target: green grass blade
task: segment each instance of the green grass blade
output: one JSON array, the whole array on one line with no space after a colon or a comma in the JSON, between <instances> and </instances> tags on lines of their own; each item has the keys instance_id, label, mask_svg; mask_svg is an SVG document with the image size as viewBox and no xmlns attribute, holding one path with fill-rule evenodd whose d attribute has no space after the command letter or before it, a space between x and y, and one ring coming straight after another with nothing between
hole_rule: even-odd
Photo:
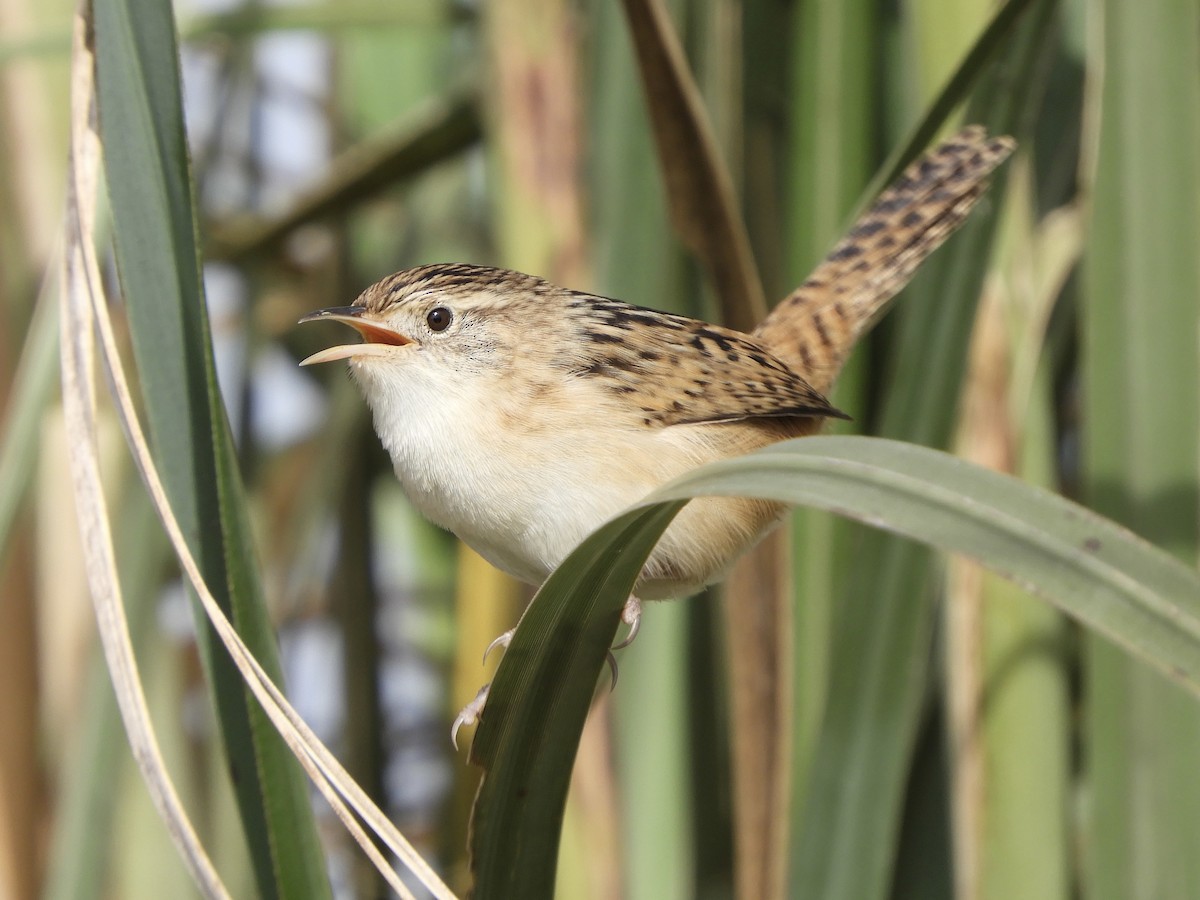
<instances>
[{"instance_id":1,"label":"green grass blade","mask_svg":"<svg viewBox=\"0 0 1200 900\"><path fill-rule=\"evenodd\" d=\"M824 0L802 4L795 18L792 123L787 222L787 284L800 284L839 238L871 172L874 122L872 114L878 72L872 49L878 28L875 3L859 1ZM803 509L793 519L793 548L795 673L793 677L795 713L790 800L791 834L801 828L807 782L826 701L833 614L854 531L843 520ZM859 411L866 408L865 373L868 354L860 349L839 376L830 400L840 409ZM862 427L857 423L838 422L830 430L846 434Z\"/></svg>"},{"instance_id":2,"label":"green grass blade","mask_svg":"<svg viewBox=\"0 0 1200 900\"><path fill-rule=\"evenodd\" d=\"M526 612L498 670L470 755L485 771L473 812L472 863L477 897L519 897L529 900L553 896L556 860L568 783L588 707L619 622L621 609L653 545L683 504L682 500L620 517L602 528L552 574Z\"/></svg>"},{"instance_id":3,"label":"green grass blade","mask_svg":"<svg viewBox=\"0 0 1200 900\"><path fill-rule=\"evenodd\" d=\"M1200 230L1200 20L1196 3L1152 2L1131 7L1117 1L1096 4L1095 40L1088 48L1088 66L1096 112L1094 192L1082 314L1085 479L1087 495L1097 507L1195 566L1200 535L1200 334L1200 272L1195 263L1195 236ZM1189 698L1099 640L1088 647L1086 679L1089 794L1085 872L1086 896L1103 900L1130 897L1190 898L1200 895L1200 862L1193 837L1200 828L1200 784L1195 777L1195 761L1200 750L1200 712Z\"/></svg>"},{"instance_id":4,"label":"green grass blade","mask_svg":"<svg viewBox=\"0 0 1200 900\"><path fill-rule=\"evenodd\" d=\"M873 94L873 62L869 48L875 28L873 4L860 0L851 3L826 0L802 5L796 22L793 39L797 48L793 77L793 96L788 214L788 284L799 284L818 263L840 235L872 165L870 104ZM910 162L929 141L913 149Z\"/></svg>"},{"instance_id":5,"label":"green grass blade","mask_svg":"<svg viewBox=\"0 0 1200 900\"><path fill-rule=\"evenodd\" d=\"M112 773L130 757L118 707L99 647L93 645L82 715L74 730L77 739L64 770L41 900L101 900L112 887L107 878L113 852L115 808L120 804L119 780ZM160 574L169 552L157 518L139 483L127 491L120 508L121 531L115 536L133 647L141 651L155 636L155 603L158 598Z\"/></svg>"},{"instance_id":6,"label":"green grass blade","mask_svg":"<svg viewBox=\"0 0 1200 900\"><path fill-rule=\"evenodd\" d=\"M927 147L950 118L953 113L969 96L983 74L988 71L995 57L1014 37L1014 30L1028 11L1036 4L1037 0L1008 0L997 12L907 139L894 150L864 193L862 209L902 172L905 167Z\"/></svg>"},{"instance_id":7,"label":"green grass blade","mask_svg":"<svg viewBox=\"0 0 1200 900\"><path fill-rule=\"evenodd\" d=\"M155 456L176 513L213 591L269 673L280 678L275 640L265 609L233 447L215 379L196 245L188 156L184 138L174 26L170 5L105 0L97 5L95 27L100 120L118 260ZM244 685L204 623L199 629L246 835L255 863L259 889L264 897L323 897L329 890L304 780L294 759L257 705L248 703Z\"/></svg>"},{"instance_id":8,"label":"green grass blade","mask_svg":"<svg viewBox=\"0 0 1200 900\"><path fill-rule=\"evenodd\" d=\"M479 896L549 897L566 789L580 730L625 598L653 545L688 496L721 494L770 498L838 513L977 560L1048 600L1200 696L1200 575L1118 526L1060 497L932 450L893 441L856 437L814 437L775 445L757 453L703 467L655 493L642 508L623 514L584 542L547 581L526 614L499 668L472 754L486 771L476 809L473 850Z\"/></svg>"},{"instance_id":9,"label":"green grass blade","mask_svg":"<svg viewBox=\"0 0 1200 900\"><path fill-rule=\"evenodd\" d=\"M943 738L951 760L955 896L1065 900L1071 892L1073 819L1070 799L1076 787L1071 761L1073 641L1063 615L991 573L957 560L950 565L941 618L945 665L942 704L947 725ZM1050 377L1063 361L1057 341L1047 342L1043 326L1077 257L1081 237L1078 216L1058 214L1039 228L1033 227L1029 163L1022 161L1011 183L992 291L984 300L972 345L971 376L964 395L957 450L968 458L1001 471L1017 471L1025 481L1051 489L1057 484L1055 434ZM1039 273L1033 282L1018 290L1005 276L1025 269Z\"/></svg>"},{"instance_id":10,"label":"green grass blade","mask_svg":"<svg viewBox=\"0 0 1200 900\"><path fill-rule=\"evenodd\" d=\"M866 898L885 896L897 847L906 785L927 683L934 620L929 558L923 549L870 533L862 535L835 610L834 641L827 711L805 795L802 825L793 836L791 893L803 896ZM892 365L882 380L888 386L878 433L929 446L946 446L950 440L974 313L989 258L993 223L983 207L944 250L929 261L897 306ZM998 95L972 109L971 121L984 121L993 132L1019 133L1031 96L1030 84L1012 73L1033 72L1050 35L1031 17L985 87ZM1007 172L1000 170L992 191L1000 195Z\"/></svg>"},{"instance_id":11,"label":"green grass blade","mask_svg":"<svg viewBox=\"0 0 1200 900\"><path fill-rule=\"evenodd\" d=\"M27 488L32 481L32 474L37 457L42 413L54 391L58 362L58 327L57 304L45 295L40 298L23 346L22 357L17 370L10 395L10 405L0 430L0 558L7 549L14 521Z\"/></svg>"}]
</instances>

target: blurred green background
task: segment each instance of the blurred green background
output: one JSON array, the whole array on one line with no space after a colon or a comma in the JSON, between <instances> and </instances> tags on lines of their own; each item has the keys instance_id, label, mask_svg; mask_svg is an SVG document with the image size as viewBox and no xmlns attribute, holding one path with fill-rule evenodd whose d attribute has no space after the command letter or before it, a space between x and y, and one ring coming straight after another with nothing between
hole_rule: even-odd
<instances>
[{"instance_id":1,"label":"blurred green background","mask_svg":"<svg viewBox=\"0 0 1200 900\"><path fill-rule=\"evenodd\" d=\"M465 832L477 774L448 743L448 721L490 675L477 659L529 596L409 509L346 374L295 367L325 336L293 325L308 310L349 303L367 284L408 265L454 259L519 268L572 287L714 320L722 308L671 229L661 173L622 6L611 1L355 2L332 4L178 6L184 91L214 346L289 692L308 720L459 891L466 885ZM558 872L560 897L1200 898L1200 708L1177 688L996 577L818 514L798 514L790 534L787 706L771 740L780 770L737 775L772 785L766 827L739 824L728 704L733 691L717 594L649 608L639 641L621 656L621 686L594 709L576 767ZM1196 566L1200 529L1200 8L1196 0L1032 0L966 69L971 89L944 118L1013 133L1022 145L977 218L926 267L854 358L832 399L856 419L847 429L936 445L1079 499ZM0 395L4 400L0 493L0 897L187 897L194 891L137 778L95 644L65 464L54 325L66 146L69 6L61 1L0 0ZM874 174L921 121L999 9L977 0L680 0L669 7L736 189L769 301L797 285L848 224ZM235 897L258 892L203 681L186 595L111 421L102 421L123 580L159 734L186 803ZM337 897L379 897L382 886L320 804L317 824Z\"/></svg>"}]
</instances>

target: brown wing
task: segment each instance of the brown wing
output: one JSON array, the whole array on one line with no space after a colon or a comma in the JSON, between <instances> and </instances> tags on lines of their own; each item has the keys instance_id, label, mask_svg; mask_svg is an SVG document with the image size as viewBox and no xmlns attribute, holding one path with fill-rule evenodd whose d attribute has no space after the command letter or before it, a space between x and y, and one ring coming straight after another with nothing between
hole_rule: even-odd
<instances>
[{"instance_id":1,"label":"brown wing","mask_svg":"<svg viewBox=\"0 0 1200 900\"><path fill-rule=\"evenodd\" d=\"M570 293L567 301L572 308L571 321L580 323L579 344L587 348L584 360L571 369L576 376L599 379L607 390L624 397L628 403L642 413L646 425L669 425L735 421L759 417L845 417L805 380L757 342L736 331L587 294Z\"/></svg>"}]
</instances>

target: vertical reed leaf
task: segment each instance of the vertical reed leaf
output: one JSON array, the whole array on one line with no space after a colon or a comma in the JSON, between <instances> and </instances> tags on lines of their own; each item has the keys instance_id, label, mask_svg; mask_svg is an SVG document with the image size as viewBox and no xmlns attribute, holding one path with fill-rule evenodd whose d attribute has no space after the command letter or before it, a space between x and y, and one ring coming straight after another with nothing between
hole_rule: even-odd
<instances>
[{"instance_id":1,"label":"vertical reed leaf","mask_svg":"<svg viewBox=\"0 0 1200 900\"><path fill-rule=\"evenodd\" d=\"M1014 897L1066 900L1070 893L1070 773L1069 645L1061 616L1014 585L972 563L954 559L949 568L943 623L946 746L950 764L954 896L966 899ZM1045 322L1070 266L1076 261L1078 217L1064 217L1073 228L1064 242L1059 229L1034 229L1030 215L1030 156L1018 161L1010 184L1002 259L991 274L972 341L971 373L964 397L958 452L966 458L1000 471L1018 471L1031 483L1049 487L1055 484L1048 363L1033 377L1025 369L1042 353Z\"/></svg>"},{"instance_id":2,"label":"vertical reed leaf","mask_svg":"<svg viewBox=\"0 0 1200 900\"><path fill-rule=\"evenodd\" d=\"M58 340L57 305L45 291L39 301L25 339L23 353L10 391L0 434L0 562L5 558L12 530L21 502L32 479L32 474L37 457L38 432L42 413L54 390L56 371Z\"/></svg>"},{"instance_id":3,"label":"vertical reed leaf","mask_svg":"<svg viewBox=\"0 0 1200 900\"><path fill-rule=\"evenodd\" d=\"M920 548L871 532L862 536L845 591L837 606L830 687L825 720L808 785L802 826L793 836L792 895L834 898L882 898L889 890L907 776L927 686L933 607L928 556ZM889 373L880 433L925 445L944 446L950 439L974 311L988 260L991 228L986 209L979 209L957 237L925 266L898 304L895 361ZM1039 59L1046 33L1042 17L1026 21L997 67L985 76L995 92L994 103L978 95L970 120L986 122L993 132L1016 132L1027 114L1034 60ZM998 191L1004 180L1003 169L996 181Z\"/></svg>"},{"instance_id":4,"label":"vertical reed leaf","mask_svg":"<svg viewBox=\"0 0 1200 900\"><path fill-rule=\"evenodd\" d=\"M791 83L794 100L789 112L788 201L784 213L788 237L785 266L787 287L801 283L841 234L868 177L873 153L875 75L878 67L872 53L877 34L874 4L861 1L822 0L801 4L794 17ZM799 831L812 756L826 700L833 606L838 586L848 570L848 536L853 532L844 522L815 511L801 510L794 516L793 563L795 585L794 652L795 731L792 742L791 833ZM864 353L858 353L840 375L832 399L836 406L860 418L866 413L863 379ZM859 426L839 422L832 428L842 434Z\"/></svg>"},{"instance_id":5,"label":"vertical reed leaf","mask_svg":"<svg viewBox=\"0 0 1200 900\"><path fill-rule=\"evenodd\" d=\"M118 708L100 648L95 645L90 662L83 717L77 724L76 739L62 784L55 829L42 897L46 900L99 900L112 891L108 877L115 833L114 814L120 795L113 771L124 771L136 779L134 766L122 764L130 758ZM154 602L157 598L158 575L169 552L158 521L139 484L132 484L120 505L122 526L115 536L134 647L141 650L154 638Z\"/></svg>"},{"instance_id":6,"label":"vertical reed leaf","mask_svg":"<svg viewBox=\"0 0 1200 900\"><path fill-rule=\"evenodd\" d=\"M279 663L258 577L247 512L232 441L215 378L197 248L188 155L183 128L174 22L170 4L102 0L96 7L95 32L100 121L119 269L157 464L181 524L213 592L272 677L279 681ZM263 897L303 898L329 896L305 782L295 761L258 706L250 701L240 678L198 611L206 668L210 676L244 828Z\"/></svg>"},{"instance_id":7,"label":"vertical reed leaf","mask_svg":"<svg viewBox=\"0 0 1200 900\"><path fill-rule=\"evenodd\" d=\"M1037 4L1039 0L1008 0L997 11L957 68L925 111L919 122L903 143L897 145L885 164L880 168L866 192L867 200L871 199L899 175L907 164L919 154L934 138L954 112L971 93L980 75L989 70L995 58L1011 41L1013 29L1020 23L1026 13Z\"/></svg>"},{"instance_id":8,"label":"vertical reed leaf","mask_svg":"<svg viewBox=\"0 0 1200 900\"><path fill-rule=\"evenodd\" d=\"M1194 244L1200 225L1200 20L1196 4L1159 0L1131 6L1118 1L1091 4L1093 42L1087 52L1091 95L1098 112L1094 195L1083 314L1084 439L1087 492L1094 505L1195 567L1200 517L1197 464L1200 453L1200 277ZM1092 641L1087 658L1087 765L1091 801L1086 846L1086 896L1099 899L1137 897L1188 898L1200 896L1200 860L1193 837L1200 831L1200 783L1194 773L1200 747L1200 711L1193 700L1100 640Z\"/></svg>"}]
</instances>

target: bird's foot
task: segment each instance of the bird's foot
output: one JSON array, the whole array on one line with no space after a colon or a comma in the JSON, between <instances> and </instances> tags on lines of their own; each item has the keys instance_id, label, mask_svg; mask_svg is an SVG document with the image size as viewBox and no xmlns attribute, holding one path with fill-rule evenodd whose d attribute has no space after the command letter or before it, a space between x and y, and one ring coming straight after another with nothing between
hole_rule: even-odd
<instances>
[{"instance_id":1,"label":"bird's foot","mask_svg":"<svg viewBox=\"0 0 1200 900\"><path fill-rule=\"evenodd\" d=\"M501 634L491 642L485 650L482 658L485 665L490 654L497 647L507 649L515 633L516 629L512 628Z\"/></svg>"},{"instance_id":2,"label":"bird's foot","mask_svg":"<svg viewBox=\"0 0 1200 900\"><path fill-rule=\"evenodd\" d=\"M453 748L458 751L457 734L461 727L473 725L477 723L483 711L490 689L490 682L481 687L473 700L466 705L457 715L452 725L451 735Z\"/></svg>"},{"instance_id":3,"label":"bird's foot","mask_svg":"<svg viewBox=\"0 0 1200 900\"><path fill-rule=\"evenodd\" d=\"M457 734L462 727L477 724L485 706L490 689L490 682L483 685L472 700L462 708L452 723L451 735L453 747L458 751ZM506 631L498 636L488 645L483 654L482 661L485 666L491 652L498 647L507 649L515 633L515 628Z\"/></svg>"},{"instance_id":4,"label":"bird's foot","mask_svg":"<svg viewBox=\"0 0 1200 900\"><path fill-rule=\"evenodd\" d=\"M513 628L501 634L488 645L483 654L483 661L485 665L489 655L496 647L507 649L517 629ZM610 649L606 655L606 661L610 669L611 677L610 690L615 687L618 673L616 660L612 650L619 649L627 644L632 638L635 628L624 642Z\"/></svg>"},{"instance_id":5,"label":"bird's foot","mask_svg":"<svg viewBox=\"0 0 1200 900\"><path fill-rule=\"evenodd\" d=\"M642 603L637 597L630 595L624 606L621 617L622 621L629 626L629 631L623 640L612 646L613 651L622 649L630 645L636 638L640 628L642 613Z\"/></svg>"},{"instance_id":6,"label":"bird's foot","mask_svg":"<svg viewBox=\"0 0 1200 900\"><path fill-rule=\"evenodd\" d=\"M457 751L457 734L462 727L477 724L485 706L491 684L489 682L481 687L474 699L459 712L452 724L451 736L453 746ZM606 652L606 659L611 675L610 690L614 689L618 678L618 669L615 657L612 651L628 645L636 634L640 615L640 603L631 597L623 614L623 620L632 626L630 632L624 641ZM508 648L517 629L513 628L501 634L488 645L483 654L484 665L493 650L497 648ZM629 617L630 603L637 603L636 613L632 621Z\"/></svg>"}]
</instances>

